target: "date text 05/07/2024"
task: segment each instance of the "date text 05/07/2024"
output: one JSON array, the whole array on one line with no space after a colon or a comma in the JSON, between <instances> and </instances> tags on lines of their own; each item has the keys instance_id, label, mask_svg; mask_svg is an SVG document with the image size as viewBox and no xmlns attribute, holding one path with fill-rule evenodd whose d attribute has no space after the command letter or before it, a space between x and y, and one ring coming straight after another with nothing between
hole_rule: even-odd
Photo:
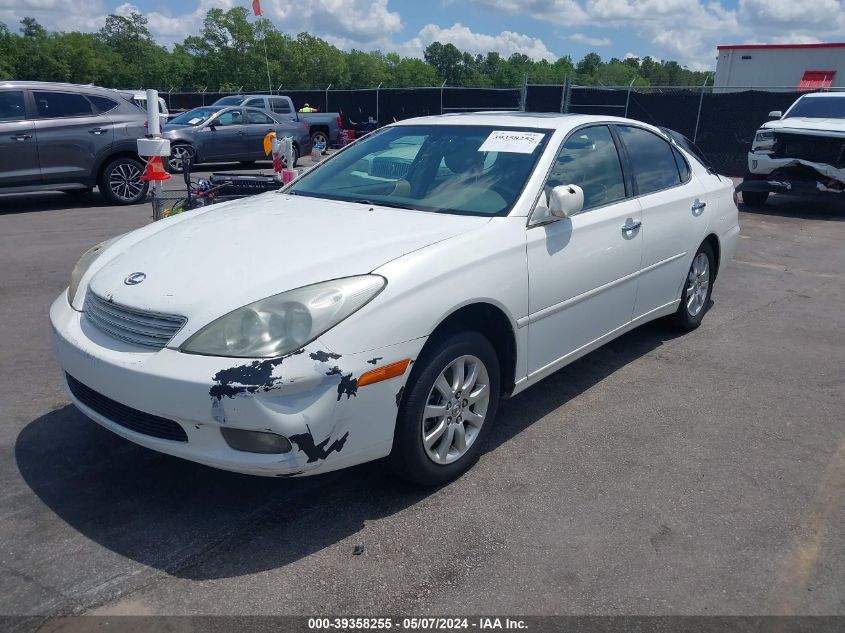
<instances>
[{"instance_id":1,"label":"date text 05/07/2024","mask_svg":"<svg viewBox=\"0 0 845 633\"><path fill-rule=\"evenodd\" d=\"M516 618L498 617L413 617L395 618L375 617L371 618L363 617L342 617L322 618L308 618L308 629L317 631L340 630L344 631L361 630L389 630L394 629L402 631L421 630L443 631L458 630L525 630L529 627L524 620Z\"/></svg>"}]
</instances>

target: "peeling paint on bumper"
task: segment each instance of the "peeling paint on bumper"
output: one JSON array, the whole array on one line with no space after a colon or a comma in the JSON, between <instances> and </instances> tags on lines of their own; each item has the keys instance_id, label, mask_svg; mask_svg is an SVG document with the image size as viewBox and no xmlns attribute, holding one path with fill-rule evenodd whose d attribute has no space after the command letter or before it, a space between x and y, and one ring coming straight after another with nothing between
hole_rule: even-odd
<instances>
[{"instance_id":1,"label":"peeling paint on bumper","mask_svg":"<svg viewBox=\"0 0 845 633\"><path fill-rule=\"evenodd\" d=\"M383 457L390 453L396 417L396 393L405 383L409 374L357 389L357 376L371 369L374 354L384 358L384 363L416 357L426 339L419 339L356 355L340 355L315 341L300 351L280 359L236 359L184 354L172 349L143 350L114 339L91 327L81 313L72 309L63 292L52 305L50 312L54 345L61 368L87 387L125 406L177 422L189 436L186 443L160 439L127 429L88 407L68 392L70 398L83 413L113 432L136 443L158 451L222 469L263 476L292 476L326 472ZM281 434L292 441L294 450L285 454L257 454L230 449L219 430L222 426Z\"/></svg>"}]
</instances>

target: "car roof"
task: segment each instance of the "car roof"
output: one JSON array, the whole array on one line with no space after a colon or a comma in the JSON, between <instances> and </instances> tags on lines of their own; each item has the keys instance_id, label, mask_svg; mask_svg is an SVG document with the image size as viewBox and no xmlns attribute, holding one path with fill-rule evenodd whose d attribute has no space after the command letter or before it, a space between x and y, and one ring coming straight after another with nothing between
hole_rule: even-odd
<instances>
[{"instance_id":1,"label":"car roof","mask_svg":"<svg viewBox=\"0 0 845 633\"><path fill-rule=\"evenodd\" d=\"M111 94L125 92L92 84L77 84L61 82L22 81L11 80L0 81L0 88L39 88L43 89L50 88L54 88L91 91L92 90Z\"/></svg>"},{"instance_id":2,"label":"car roof","mask_svg":"<svg viewBox=\"0 0 845 633\"><path fill-rule=\"evenodd\" d=\"M571 129L588 123L620 123L637 125L660 133L659 128L632 119L610 116L563 113L496 111L483 111L468 113L454 113L408 119L398 122L392 125L415 125L424 124L447 125L487 125L544 129Z\"/></svg>"},{"instance_id":3,"label":"car roof","mask_svg":"<svg viewBox=\"0 0 845 633\"><path fill-rule=\"evenodd\" d=\"M815 92L813 93L809 93L801 96L800 99L813 98L820 98L841 97L845 97L845 92Z\"/></svg>"}]
</instances>

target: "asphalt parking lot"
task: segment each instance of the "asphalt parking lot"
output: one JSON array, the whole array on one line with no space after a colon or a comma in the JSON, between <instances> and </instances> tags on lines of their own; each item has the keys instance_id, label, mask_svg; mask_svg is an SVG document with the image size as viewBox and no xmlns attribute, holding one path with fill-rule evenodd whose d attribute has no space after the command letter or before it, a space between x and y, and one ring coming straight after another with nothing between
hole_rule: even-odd
<instances>
[{"instance_id":1,"label":"asphalt parking lot","mask_svg":"<svg viewBox=\"0 0 845 633\"><path fill-rule=\"evenodd\" d=\"M0 615L40 615L76 613L123 614L845 614L845 248L845 209L839 201L813 202L773 198L763 210L743 210L740 250L716 282L712 308L700 330L680 337L656 323L643 326L582 359L503 405L480 462L461 479L437 491L418 491L394 482L378 464L308 479L262 479L226 473L148 451L99 428L68 404L50 348L48 305L65 288L75 260L90 245L150 222L150 206L107 207L96 194L83 204L64 194L0 196L0 571Z\"/></svg>"}]
</instances>

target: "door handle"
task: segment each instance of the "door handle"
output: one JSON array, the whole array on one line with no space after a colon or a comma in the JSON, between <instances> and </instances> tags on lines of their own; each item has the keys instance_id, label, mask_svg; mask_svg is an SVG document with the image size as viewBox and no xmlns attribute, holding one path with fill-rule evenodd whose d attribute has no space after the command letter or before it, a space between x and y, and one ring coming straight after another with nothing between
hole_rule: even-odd
<instances>
[{"instance_id":1,"label":"door handle","mask_svg":"<svg viewBox=\"0 0 845 633\"><path fill-rule=\"evenodd\" d=\"M700 215L700 214L706 206L706 202L701 201L697 198L693 203L691 209L695 215Z\"/></svg>"},{"instance_id":2,"label":"door handle","mask_svg":"<svg viewBox=\"0 0 845 633\"><path fill-rule=\"evenodd\" d=\"M642 222L638 220L628 220L623 226L622 224L621 230L626 233L633 231L637 229L641 226Z\"/></svg>"},{"instance_id":3,"label":"door handle","mask_svg":"<svg viewBox=\"0 0 845 633\"><path fill-rule=\"evenodd\" d=\"M99 135L103 134L109 130L102 128L95 128L89 130L89 133L96 135Z\"/></svg>"},{"instance_id":4,"label":"door handle","mask_svg":"<svg viewBox=\"0 0 845 633\"><path fill-rule=\"evenodd\" d=\"M246 133L245 132L241 130L236 133L241 136L242 136Z\"/></svg>"},{"instance_id":5,"label":"door handle","mask_svg":"<svg viewBox=\"0 0 845 633\"><path fill-rule=\"evenodd\" d=\"M30 140L33 136L29 134L18 134L16 135L11 136L12 139L20 141Z\"/></svg>"}]
</instances>

